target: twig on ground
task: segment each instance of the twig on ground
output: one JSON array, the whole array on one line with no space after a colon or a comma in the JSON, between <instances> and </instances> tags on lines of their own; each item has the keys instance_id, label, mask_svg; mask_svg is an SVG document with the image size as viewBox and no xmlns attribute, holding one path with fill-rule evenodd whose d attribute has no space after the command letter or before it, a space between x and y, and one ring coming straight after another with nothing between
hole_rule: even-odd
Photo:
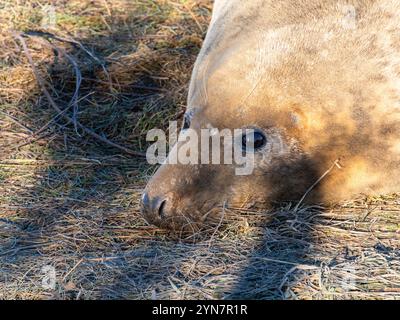
<instances>
[{"instance_id":1,"label":"twig on ground","mask_svg":"<svg viewBox=\"0 0 400 320\"><path fill-rule=\"evenodd\" d=\"M18 119L11 115L7 113L0 110L0 114L4 115L6 117L19 126L25 130L31 133L33 133L33 130L20 122Z\"/></svg>"},{"instance_id":2,"label":"twig on ground","mask_svg":"<svg viewBox=\"0 0 400 320\"><path fill-rule=\"evenodd\" d=\"M73 119L67 115L63 113L63 111L55 102L49 92L46 88L44 81L40 75L34 63L31 55L24 39L21 34L14 32L13 34L15 38L19 40L23 48L24 53L28 60L33 72L36 79L42 91L49 102L52 108L56 111L69 123L74 123ZM91 129L86 127L78 121L76 123L77 127L84 131L85 133L102 142L120 150L128 154L141 157L145 157L147 155L144 153L135 151L120 145L116 143L111 141L105 137L98 134Z\"/></svg>"},{"instance_id":3,"label":"twig on ground","mask_svg":"<svg viewBox=\"0 0 400 320\"><path fill-rule=\"evenodd\" d=\"M210 248L212 245L214 238L216 234L220 228L222 224L224 218L225 216L226 204L225 202L222 208L222 214L220 220L213 233L209 241L209 243L208 247Z\"/></svg>"},{"instance_id":4,"label":"twig on ground","mask_svg":"<svg viewBox=\"0 0 400 320\"><path fill-rule=\"evenodd\" d=\"M293 211L296 212L297 212L300 206L308 195L324 178L336 167L340 169L341 169L340 162L340 161L338 158L333 164L317 181L308 189L300 200L295 207Z\"/></svg>"},{"instance_id":5,"label":"twig on ground","mask_svg":"<svg viewBox=\"0 0 400 320\"><path fill-rule=\"evenodd\" d=\"M44 41L40 38L42 44L49 46L52 50L57 51L59 55L63 55L72 64L75 75L75 90L69 104L68 105L67 110L72 106L73 113L71 118L73 122L76 134L80 136L78 129L78 121L79 99L79 93L82 81L82 74L79 67L77 62L62 48L58 47L54 45L48 41Z\"/></svg>"}]
</instances>

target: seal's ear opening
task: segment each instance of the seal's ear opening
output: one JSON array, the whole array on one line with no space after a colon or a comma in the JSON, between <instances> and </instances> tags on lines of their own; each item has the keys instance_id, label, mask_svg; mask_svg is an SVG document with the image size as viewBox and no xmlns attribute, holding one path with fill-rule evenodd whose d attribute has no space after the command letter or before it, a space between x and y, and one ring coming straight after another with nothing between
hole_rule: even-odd
<instances>
[{"instance_id":1,"label":"seal's ear opening","mask_svg":"<svg viewBox=\"0 0 400 320\"><path fill-rule=\"evenodd\" d=\"M299 129L303 129L307 127L308 126L308 122L309 120L306 114L301 110L299 106L293 106L290 111L289 114L289 116L290 126Z\"/></svg>"}]
</instances>

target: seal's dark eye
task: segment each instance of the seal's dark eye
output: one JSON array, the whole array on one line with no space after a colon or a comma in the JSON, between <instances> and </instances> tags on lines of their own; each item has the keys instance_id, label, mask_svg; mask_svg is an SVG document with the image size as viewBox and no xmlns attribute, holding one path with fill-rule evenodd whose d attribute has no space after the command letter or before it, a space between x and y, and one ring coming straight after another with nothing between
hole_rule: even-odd
<instances>
[{"instance_id":1,"label":"seal's dark eye","mask_svg":"<svg viewBox=\"0 0 400 320\"><path fill-rule=\"evenodd\" d=\"M191 120L189 115L185 114L183 123L182 128L184 130L189 129L191 124Z\"/></svg>"},{"instance_id":2,"label":"seal's dark eye","mask_svg":"<svg viewBox=\"0 0 400 320\"><path fill-rule=\"evenodd\" d=\"M257 130L251 130L247 132L242 136L242 146L243 150L253 150L255 151L265 146L267 140L265 136L261 131Z\"/></svg>"}]
</instances>

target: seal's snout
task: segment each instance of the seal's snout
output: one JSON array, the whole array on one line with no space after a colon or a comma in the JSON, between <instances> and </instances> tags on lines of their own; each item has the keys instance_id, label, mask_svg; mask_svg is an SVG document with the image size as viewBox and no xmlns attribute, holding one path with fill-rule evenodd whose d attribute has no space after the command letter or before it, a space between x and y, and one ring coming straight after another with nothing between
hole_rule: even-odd
<instances>
[{"instance_id":1,"label":"seal's snout","mask_svg":"<svg viewBox=\"0 0 400 320\"><path fill-rule=\"evenodd\" d=\"M162 222L164 220L165 216L165 208L166 202L167 200L160 197L152 197L147 193L149 192L144 192L142 196L141 207L142 214L147 221L154 224L158 224Z\"/></svg>"}]
</instances>

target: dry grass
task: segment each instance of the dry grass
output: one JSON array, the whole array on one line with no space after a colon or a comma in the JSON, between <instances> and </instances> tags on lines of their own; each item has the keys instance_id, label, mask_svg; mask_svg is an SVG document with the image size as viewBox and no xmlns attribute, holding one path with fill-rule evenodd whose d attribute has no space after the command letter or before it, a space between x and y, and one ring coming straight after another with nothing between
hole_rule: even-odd
<instances>
[{"instance_id":1,"label":"dry grass","mask_svg":"<svg viewBox=\"0 0 400 320\"><path fill-rule=\"evenodd\" d=\"M144 151L146 130L155 127L165 128L169 119L180 119L184 110L190 72L210 18L211 0L56 1L56 25L43 25L47 1L0 1L0 299L86 299L113 298L146 299L249 298L272 299L377 299L400 298L400 197L393 196L377 199L359 199L330 208L309 207L293 210L288 206L274 212L226 210L223 224L216 230L205 230L204 235L173 235L145 224L137 211L141 189L155 168L148 166L143 160L88 134L81 128L86 128L129 150ZM30 55L54 102L63 112L57 112L45 97L20 42L13 34L23 31ZM57 283L55 290L44 289L42 268L48 264L56 269ZM77 68L83 77L76 102Z\"/></svg>"}]
</instances>

